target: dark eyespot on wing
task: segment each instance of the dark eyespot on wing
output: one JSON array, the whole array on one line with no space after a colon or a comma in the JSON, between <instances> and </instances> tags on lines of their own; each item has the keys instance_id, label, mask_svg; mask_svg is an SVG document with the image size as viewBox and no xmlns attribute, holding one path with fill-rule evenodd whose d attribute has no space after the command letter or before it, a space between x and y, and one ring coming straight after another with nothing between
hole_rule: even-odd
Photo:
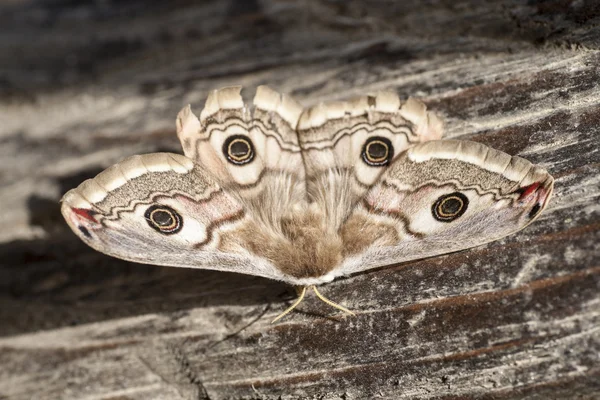
<instances>
[{"instance_id":1,"label":"dark eyespot on wing","mask_svg":"<svg viewBox=\"0 0 600 400\"><path fill-rule=\"evenodd\" d=\"M251 162L254 158L255 152L253 144L250 138L245 135L233 135L225 139L222 150L224 155L229 162L235 165L243 165Z\"/></svg>"},{"instance_id":2,"label":"dark eyespot on wing","mask_svg":"<svg viewBox=\"0 0 600 400\"><path fill-rule=\"evenodd\" d=\"M446 199L446 201L440 205L440 209L447 215L455 215L459 213L463 207L463 203L460 199L456 197L451 197L453 198Z\"/></svg>"},{"instance_id":3,"label":"dark eyespot on wing","mask_svg":"<svg viewBox=\"0 0 600 400\"><path fill-rule=\"evenodd\" d=\"M394 155L394 149L390 140L384 137L375 136L367 139L362 149L361 156L364 162L368 165L377 167L389 165Z\"/></svg>"},{"instance_id":4,"label":"dark eyespot on wing","mask_svg":"<svg viewBox=\"0 0 600 400\"><path fill-rule=\"evenodd\" d=\"M435 219L441 222L450 222L455 220L464 214L468 208L469 200L465 195L459 192L455 192L441 196L440 196L432 206L432 214Z\"/></svg>"},{"instance_id":5,"label":"dark eyespot on wing","mask_svg":"<svg viewBox=\"0 0 600 400\"><path fill-rule=\"evenodd\" d=\"M183 219L179 213L172 208L167 206L159 204L150 206L145 212L144 216L149 226L160 233L167 234L174 234L180 231L183 227Z\"/></svg>"}]
</instances>

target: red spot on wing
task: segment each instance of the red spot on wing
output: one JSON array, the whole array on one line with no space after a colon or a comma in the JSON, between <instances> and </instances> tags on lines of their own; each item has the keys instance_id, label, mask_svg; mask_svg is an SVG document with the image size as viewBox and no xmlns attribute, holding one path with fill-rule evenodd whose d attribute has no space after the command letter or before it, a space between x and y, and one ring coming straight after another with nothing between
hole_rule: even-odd
<instances>
[{"instance_id":1,"label":"red spot on wing","mask_svg":"<svg viewBox=\"0 0 600 400\"><path fill-rule=\"evenodd\" d=\"M523 187L517 191L521 193L519 199L520 200L521 200L529 198L533 193L537 191L541 184L540 182L534 182L534 183L527 186Z\"/></svg>"},{"instance_id":2,"label":"red spot on wing","mask_svg":"<svg viewBox=\"0 0 600 400\"><path fill-rule=\"evenodd\" d=\"M94 213L92 210L80 208L71 208L74 213L80 217L84 218L95 223L99 223L98 222L94 217Z\"/></svg>"}]
</instances>

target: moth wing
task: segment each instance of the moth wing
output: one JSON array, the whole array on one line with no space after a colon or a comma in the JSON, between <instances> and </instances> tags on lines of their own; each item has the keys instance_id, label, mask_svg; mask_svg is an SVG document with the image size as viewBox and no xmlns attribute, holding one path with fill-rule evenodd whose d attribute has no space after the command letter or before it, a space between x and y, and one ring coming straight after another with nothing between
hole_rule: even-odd
<instances>
[{"instance_id":1,"label":"moth wing","mask_svg":"<svg viewBox=\"0 0 600 400\"><path fill-rule=\"evenodd\" d=\"M553 189L553 179L546 170L519 157L514 157L481 144L467 141L448 140L427 142L412 147L397 158L356 206L340 230L343 239L345 260L338 272L343 275L381 266L462 250L496 240L522 229L535 219L547 205Z\"/></svg>"},{"instance_id":2,"label":"moth wing","mask_svg":"<svg viewBox=\"0 0 600 400\"><path fill-rule=\"evenodd\" d=\"M281 280L287 279L272 263L250 251L244 239L237 232L254 230L255 221L236 196L223 189L216 180L188 158L180 155L167 153L156 153L131 157L109 168L92 179L86 180L78 187L67 192L62 200L61 211L69 226L86 244L103 253L130 261L167 266L212 269L256 275Z\"/></svg>"},{"instance_id":3,"label":"moth wing","mask_svg":"<svg viewBox=\"0 0 600 400\"><path fill-rule=\"evenodd\" d=\"M267 223L277 225L277 220L295 205L306 203L305 176L304 165L296 131L296 125L303 108L290 96L280 94L266 86L258 86L252 105L246 105L240 93L242 87L234 86L212 91L209 95L199 118L192 113L190 106L185 107L177 116L177 132L186 156L209 171L224 188L235 191L250 209L257 215L265 214L265 210L269 210L269 215L263 215Z\"/></svg>"},{"instance_id":4,"label":"moth wing","mask_svg":"<svg viewBox=\"0 0 600 400\"><path fill-rule=\"evenodd\" d=\"M332 226L339 227L356 202L361 198L376 181L383 171L405 150L421 142L438 139L442 136L442 123L435 115L427 111L425 105L412 97L403 103L394 92L380 92L373 96L363 96L347 101L323 103L305 110L299 120L297 129L305 164L308 196L324 210Z\"/></svg>"}]
</instances>

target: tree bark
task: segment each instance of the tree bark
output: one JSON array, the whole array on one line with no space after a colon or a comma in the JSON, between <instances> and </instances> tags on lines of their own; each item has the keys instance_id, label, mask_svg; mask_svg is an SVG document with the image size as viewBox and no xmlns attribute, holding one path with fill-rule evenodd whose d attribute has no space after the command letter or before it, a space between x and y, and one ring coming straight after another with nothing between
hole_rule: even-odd
<instances>
[{"instance_id":1,"label":"tree bark","mask_svg":"<svg viewBox=\"0 0 600 400\"><path fill-rule=\"evenodd\" d=\"M594 1L382 1L287 0L179 2L11 2L0 7L0 225L0 399L547 399L600 398L600 60L600 9ZM60 215L58 200L67 190L128 155L162 150L180 152L173 121L179 109L189 102L199 112L209 89L240 83L251 92L261 83L291 94L306 105L383 90L420 98L446 122L445 137L474 140L545 166L556 179L555 194L547 210L528 228L507 238L466 251L388 267L336 281L321 288L324 294L357 312L356 317L342 317L311 296L279 324L269 324L295 297L292 287L252 276L132 264L93 251L72 234Z\"/></svg>"}]
</instances>

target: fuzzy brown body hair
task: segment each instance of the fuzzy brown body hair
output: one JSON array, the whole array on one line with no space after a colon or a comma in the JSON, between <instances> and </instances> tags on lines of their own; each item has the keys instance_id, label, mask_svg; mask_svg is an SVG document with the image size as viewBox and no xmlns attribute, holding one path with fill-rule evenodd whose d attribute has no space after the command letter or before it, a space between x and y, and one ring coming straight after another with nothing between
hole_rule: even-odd
<instances>
[{"instance_id":1,"label":"fuzzy brown body hair","mask_svg":"<svg viewBox=\"0 0 600 400\"><path fill-rule=\"evenodd\" d=\"M327 227L325 218L321 212L313 210L298 210L281 219L280 231L261 229L251 220L234 231L229 232L222 237L220 247L224 251L229 251L234 247L241 247L272 262L282 273L298 278L315 278L324 275L339 265L342 259L343 245L341 237Z\"/></svg>"},{"instance_id":2,"label":"fuzzy brown body hair","mask_svg":"<svg viewBox=\"0 0 600 400\"><path fill-rule=\"evenodd\" d=\"M273 263L282 273L297 278L316 278L326 274L338 266L344 257L359 253L374 243L386 245L390 245L398 241L398 233L393 226L372 220L362 215L353 215L350 219L345 220L355 207L356 199L350 185L352 172L333 168L319 173L308 179L316 184L307 193L309 202L295 196L301 192L297 186L303 182L289 174L268 174L259 183L267 189L252 196L241 197L249 216L236 230L225 233L222 237L219 247L222 251L237 252L248 251Z\"/></svg>"}]
</instances>

